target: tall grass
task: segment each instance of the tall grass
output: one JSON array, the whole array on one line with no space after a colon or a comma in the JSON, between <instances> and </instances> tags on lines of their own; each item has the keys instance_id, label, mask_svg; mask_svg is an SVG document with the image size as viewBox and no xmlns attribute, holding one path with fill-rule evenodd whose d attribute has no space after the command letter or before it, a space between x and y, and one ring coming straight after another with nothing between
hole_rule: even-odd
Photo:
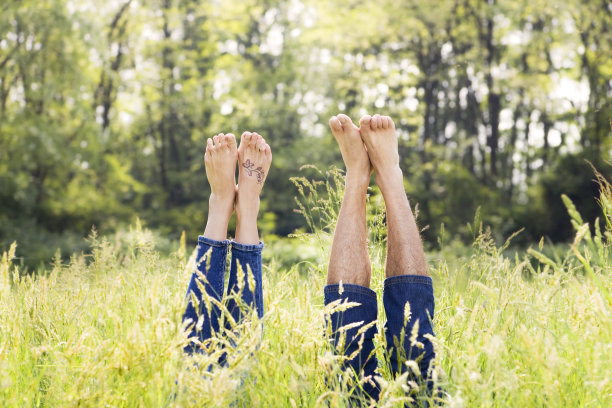
<instances>
[{"instance_id":1,"label":"tall grass","mask_svg":"<svg viewBox=\"0 0 612 408\"><path fill-rule=\"evenodd\" d=\"M338 379L339 359L329 352L324 336L323 286L331 236L342 193L342 174L335 172L322 175L320 182L298 179L301 208L313 231L292 239L317 249L316 259L308 268L267 266L264 270L265 312L262 341L260 325L249 320L236 329L242 334L230 349L228 366L205 369L216 360L217 355L186 357L181 350L186 343L181 323L186 285L194 266L183 240L171 257L161 257L155 249L155 235L137 225L127 234L108 239L91 235L92 256L74 255L68 264L59 260L42 275L23 275L11 262L15 247L3 255L0 265L0 405L8 407L40 406L129 407L201 406L306 407L347 406L350 384ZM445 404L453 407L612 406L612 342L611 289L612 196L609 184L601 178L602 227L586 225L569 200L565 199L577 236L568 250L547 251L540 245L510 257L478 222L473 227L477 237L471 249L446 244L440 252L428 254L436 295L435 327L438 370L436 376ZM373 264L373 288L380 293L384 274L384 215L379 196L374 190L370 199L370 241ZM384 376L381 406L402 406L404 395L402 379L394 381L380 368ZM381 328L384 318L381 310L378 324ZM381 354L383 337L377 338ZM282 258L282 251L271 258Z\"/></svg>"}]
</instances>

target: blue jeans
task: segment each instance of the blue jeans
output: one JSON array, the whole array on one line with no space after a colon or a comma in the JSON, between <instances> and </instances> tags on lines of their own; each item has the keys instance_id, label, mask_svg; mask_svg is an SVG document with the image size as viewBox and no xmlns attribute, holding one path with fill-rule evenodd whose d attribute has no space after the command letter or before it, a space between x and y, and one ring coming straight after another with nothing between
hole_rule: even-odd
<instances>
[{"instance_id":1,"label":"blue jeans","mask_svg":"<svg viewBox=\"0 0 612 408\"><path fill-rule=\"evenodd\" d=\"M193 272L187 291L187 305L183 318L183 322L192 319L187 328L189 338L196 338L203 344L215 334L220 331L220 321L225 322L224 327L231 328L230 319L222 314L228 312L233 322L240 322L251 309L255 308L260 319L264 316L263 302L261 254L263 247L263 242L256 245L243 245L230 240L216 241L199 235L198 242L196 264L197 271ZM229 278L226 297L227 301L223 304L227 253L231 245L231 257ZM184 349L185 353L202 352L200 346L192 340ZM201 289L205 291L206 299Z\"/></svg>"},{"instance_id":2,"label":"blue jeans","mask_svg":"<svg viewBox=\"0 0 612 408\"><path fill-rule=\"evenodd\" d=\"M431 277L415 275L402 275L388 278L384 281L383 302L386 315L385 332L387 352L386 357L393 375L398 375L408 370L405 361L412 360L417 362L421 374L420 378L412 374L408 378L426 386L427 390L432 391L433 383L427 378L430 364L435 355L433 345L426 335L434 335L431 321L434 311L434 297ZM373 379L378 364L374 351L373 339L376 333L377 307L377 297L374 291L366 287L349 284L334 284L324 287L325 305L335 301L344 302L354 302L358 304L343 311L336 311L331 314L328 321L331 331L331 343L337 353L353 357L346 362L347 366L363 378L371 378L363 386L363 392L377 401L381 390ZM409 303L410 317L404 315L408 310L405 303ZM356 325L347 329L341 327L352 324ZM411 339L414 328L417 337Z\"/></svg>"}]
</instances>

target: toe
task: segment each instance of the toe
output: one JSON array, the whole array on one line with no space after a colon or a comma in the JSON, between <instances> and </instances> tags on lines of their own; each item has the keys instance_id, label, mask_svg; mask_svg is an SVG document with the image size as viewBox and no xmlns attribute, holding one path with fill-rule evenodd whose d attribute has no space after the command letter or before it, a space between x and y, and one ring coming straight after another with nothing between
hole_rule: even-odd
<instances>
[{"instance_id":1,"label":"toe","mask_svg":"<svg viewBox=\"0 0 612 408\"><path fill-rule=\"evenodd\" d=\"M382 126L383 129L387 129L389 126L388 117L386 116L381 116L381 120Z\"/></svg>"},{"instance_id":2,"label":"toe","mask_svg":"<svg viewBox=\"0 0 612 408\"><path fill-rule=\"evenodd\" d=\"M251 138L252 134L251 132L245 131L241 136L240 144L242 145L244 143L248 144Z\"/></svg>"},{"instance_id":3,"label":"toe","mask_svg":"<svg viewBox=\"0 0 612 408\"><path fill-rule=\"evenodd\" d=\"M376 114L372 117L371 124L372 129L376 129L379 128L379 124L378 120L380 119L380 115Z\"/></svg>"},{"instance_id":4,"label":"toe","mask_svg":"<svg viewBox=\"0 0 612 408\"><path fill-rule=\"evenodd\" d=\"M395 129L395 125L394 122L391 117L387 116L385 116L386 119L388 123L388 127L392 129Z\"/></svg>"},{"instance_id":5,"label":"toe","mask_svg":"<svg viewBox=\"0 0 612 408\"><path fill-rule=\"evenodd\" d=\"M253 134L254 138L252 140L254 148L255 147L257 147L260 142L262 138L262 136L255 132Z\"/></svg>"},{"instance_id":6,"label":"toe","mask_svg":"<svg viewBox=\"0 0 612 408\"><path fill-rule=\"evenodd\" d=\"M369 130L371 126L371 121L372 117L369 115L363 115L359 122L360 126L360 128L365 128L365 129Z\"/></svg>"},{"instance_id":7,"label":"toe","mask_svg":"<svg viewBox=\"0 0 612 408\"><path fill-rule=\"evenodd\" d=\"M342 129L342 125L337 116L332 116L329 121L330 128L335 131L341 131Z\"/></svg>"},{"instance_id":8,"label":"toe","mask_svg":"<svg viewBox=\"0 0 612 408\"><path fill-rule=\"evenodd\" d=\"M227 145L227 136L225 134L221 134L219 137L219 146L222 147L226 147Z\"/></svg>"},{"instance_id":9,"label":"toe","mask_svg":"<svg viewBox=\"0 0 612 408\"><path fill-rule=\"evenodd\" d=\"M377 128L381 129L382 127L382 117L379 115L377 115Z\"/></svg>"},{"instance_id":10,"label":"toe","mask_svg":"<svg viewBox=\"0 0 612 408\"><path fill-rule=\"evenodd\" d=\"M343 114L339 114L338 116L338 120L339 120L343 127L351 123L351 120L347 115Z\"/></svg>"},{"instance_id":11,"label":"toe","mask_svg":"<svg viewBox=\"0 0 612 408\"><path fill-rule=\"evenodd\" d=\"M236 147L237 144L235 135L234 135L231 133L230 133L226 135L226 139L227 143L230 148Z\"/></svg>"},{"instance_id":12,"label":"toe","mask_svg":"<svg viewBox=\"0 0 612 408\"><path fill-rule=\"evenodd\" d=\"M259 150L259 151L264 152L265 150L266 143L264 139L262 138L261 138L258 140L257 147Z\"/></svg>"},{"instance_id":13,"label":"toe","mask_svg":"<svg viewBox=\"0 0 612 408\"><path fill-rule=\"evenodd\" d=\"M266 142L265 147L265 152L266 156L270 156L271 154L271 149L270 147Z\"/></svg>"},{"instance_id":14,"label":"toe","mask_svg":"<svg viewBox=\"0 0 612 408\"><path fill-rule=\"evenodd\" d=\"M220 138L222 134L218 134L213 137L214 145L217 145L219 143L220 139Z\"/></svg>"},{"instance_id":15,"label":"toe","mask_svg":"<svg viewBox=\"0 0 612 408\"><path fill-rule=\"evenodd\" d=\"M205 150L204 159L205 162L208 162L210 158L212 149L213 147L213 143L211 138L208 138L207 141L207 145Z\"/></svg>"}]
</instances>

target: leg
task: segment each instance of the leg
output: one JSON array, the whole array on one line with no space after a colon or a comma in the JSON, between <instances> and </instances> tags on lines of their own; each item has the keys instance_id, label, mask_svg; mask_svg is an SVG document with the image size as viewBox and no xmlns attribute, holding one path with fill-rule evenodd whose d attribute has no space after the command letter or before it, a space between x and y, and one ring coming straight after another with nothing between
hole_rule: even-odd
<instances>
[{"instance_id":1,"label":"leg","mask_svg":"<svg viewBox=\"0 0 612 408\"><path fill-rule=\"evenodd\" d=\"M393 121L387 116L374 115L373 119L366 115L360 120L361 133L376 174L376 180L385 200L388 232L387 239L387 253L385 269L387 278L394 276L411 274L428 276L424 252L417 226L404 190L402 172L399 166L399 159L397 138Z\"/></svg>"},{"instance_id":2,"label":"leg","mask_svg":"<svg viewBox=\"0 0 612 408\"><path fill-rule=\"evenodd\" d=\"M196 261L197 270L192 275L187 291L187 306L183 318L184 323L189 321L188 330L188 337L199 341L193 341L184 349L188 353L201 350L200 346L213 336L219 329L219 319L221 312L219 307L223 294L225 267L228 248L228 241L226 240L227 226L233 210L235 194L235 168L237 157L236 141L233 135L218 134L212 140L208 138L206 152L204 158L207 176L211 189L208 218L203 236L199 237L198 251Z\"/></svg>"},{"instance_id":3,"label":"leg","mask_svg":"<svg viewBox=\"0 0 612 408\"><path fill-rule=\"evenodd\" d=\"M226 261L229 244L228 240L224 241L211 240L203 236L199 236L196 262L197 272L193 272L187 291L187 305L182 319L187 325L188 338L192 339L184 349L185 353L201 352L206 345L206 341L219 331L219 321L221 314L220 304L223 294Z\"/></svg>"},{"instance_id":4,"label":"leg","mask_svg":"<svg viewBox=\"0 0 612 408\"><path fill-rule=\"evenodd\" d=\"M405 359L418 360L421 373L425 375L434 356L432 343L424 335L433 335L431 320L434 310L434 299L431 279L428 275L424 252L416 223L403 187L403 176L399 164L398 147L394 124L390 117L377 115L373 117L365 115L360 122L361 135L376 173L376 179L385 200L388 226L385 290L383 300L387 316L386 331L387 344L392 372L397 373L403 372L408 368L403 363Z\"/></svg>"},{"instance_id":5,"label":"leg","mask_svg":"<svg viewBox=\"0 0 612 408\"><path fill-rule=\"evenodd\" d=\"M237 159L237 148L235 136L232 134L219 134L212 139L207 139L207 146L205 156L205 162L207 178L211 187L211 194L209 200L209 213L205 230L203 235L210 239L218 240L218 241L227 239L227 229L234 207L235 195L235 171Z\"/></svg>"},{"instance_id":6,"label":"leg","mask_svg":"<svg viewBox=\"0 0 612 408\"><path fill-rule=\"evenodd\" d=\"M236 209L236 239L232 244L232 252L228 290L228 294L237 293L240 297L242 305L237 304L236 299L230 297L227 306L235 322L241 321L247 311L244 307L256 309L259 318L263 318L263 299L261 253L263 245L259 239L257 220L260 201L259 197L268 171L271 164L272 156L270 147L261 136L256 133L245 132L242 136L238 151L239 161L239 180L237 188Z\"/></svg>"},{"instance_id":7,"label":"leg","mask_svg":"<svg viewBox=\"0 0 612 408\"><path fill-rule=\"evenodd\" d=\"M332 343L337 352L352 357L346 363L357 375L365 377L373 376L377 365L374 353L373 339L376 331L377 301L375 292L369 289L371 268L367 245L366 214L366 197L371 171L370 163L358 129L346 115L341 114L330 119L331 130L339 145L346 168L346 178L345 193L338 218L331 250L325 294L325 304L329 305L333 302L352 302L359 304L346 310L331 313L329 325L332 337ZM371 379L364 387L364 391L372 398L377 399L379 390ZM346 330L341 327L355 323L362 323L356 327Z\"/></svg>"},{"instance_id":8,"label":"leg","mask_svg":"<svg viewBox=\"0 0 612 408\"><path fill-rule=\"evenodd\" d=\"M327 284L345 283L369 287L371 272L371 266L367 246L366 211L366 201L371 169L368 155L361 140L358 129L346 115L341 114L330 119L330 127L340 147L346 170L345 192L337 222L332 245L328 269Z\"/></svg>"}]
</instances>

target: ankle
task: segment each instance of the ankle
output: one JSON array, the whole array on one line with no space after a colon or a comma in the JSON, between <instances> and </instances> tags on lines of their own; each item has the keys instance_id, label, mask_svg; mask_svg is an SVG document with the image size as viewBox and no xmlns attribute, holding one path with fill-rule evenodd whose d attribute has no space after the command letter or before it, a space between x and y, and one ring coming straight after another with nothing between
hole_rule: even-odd
<instances>
[{"instance_id":1,"label":"ankle","mask_svg":"<svg viewBox=\"0 0 612 408\"><path fill-rule=\"evenodd\" d=\"M370 179L370 175L353 173L347 172L345 178L345 191L352 190L357 191L361 191L366 192L369 185Z\"/></svg>"},{"instance_id":2,"label":"ankle","mask_svg":"<svg viewBox=\"0 0 612 408\"><path fill-rule=\"evenodd\" d=\"M253 214L246 214L248 215L236 212L236 232L234 240L238 243L245 245L256 245L260 243L257 222L257 213Z\"/></svg>"},{"instance_id":3,"label":"ankle","mask_svg":"<svg viewBox=\"0 0 612 408\"><path fill-rule=\"evenodd\" d=\"M396 167L376 172L376 182L381 191L383 195L390 194L396 194L399 192L404 192L403 175L402 171L398 166Z\"/></svg>"},{"instance_id":4,"label":"ankle","mask_svg":"<svg viewBox=\"0 0 612 408\"><path fill-rule=\"evenodd\" d=\"M234 205L234 196L223 196L215 193L211 193L209 200L209 208L219 209L223 209L227 210L228 207L233 209Z\"/></svg>"},{"instance_id":5,"label":"ankle","mask_svg":"<svg viewBox=\"0 0 612 408\"><path fill-rule=\"evenodd\" d=\"M212 193L209 199L208 220L216 220L215 223L228 223L234 210L234 201L227 198L222 198Z\"/></svg>"},{"instance_id":6,"label":"ankle","mask_svg":"<svg viewBox=\"0 0 612 408\"><path fill-rule=\"evenodd\" d=\"M257 200L250 200L247 202L242 202L238 199L235 206L236 220L238 222L252 222L256 223L258 217L260 205L259 197Z\"/></svg>"},{"instance_id":7,"label":"ankle","mask_svg":"<svg viewBox=\"0 0 612 408\"><path fill-rule=\"evenodd\" d=\"M231 215L227 217L224 213L209 211L207 222L204 231L202 235L207 238L218 241L222 241L226 239L228 226Z\"/></svg>"}]
</instances>

